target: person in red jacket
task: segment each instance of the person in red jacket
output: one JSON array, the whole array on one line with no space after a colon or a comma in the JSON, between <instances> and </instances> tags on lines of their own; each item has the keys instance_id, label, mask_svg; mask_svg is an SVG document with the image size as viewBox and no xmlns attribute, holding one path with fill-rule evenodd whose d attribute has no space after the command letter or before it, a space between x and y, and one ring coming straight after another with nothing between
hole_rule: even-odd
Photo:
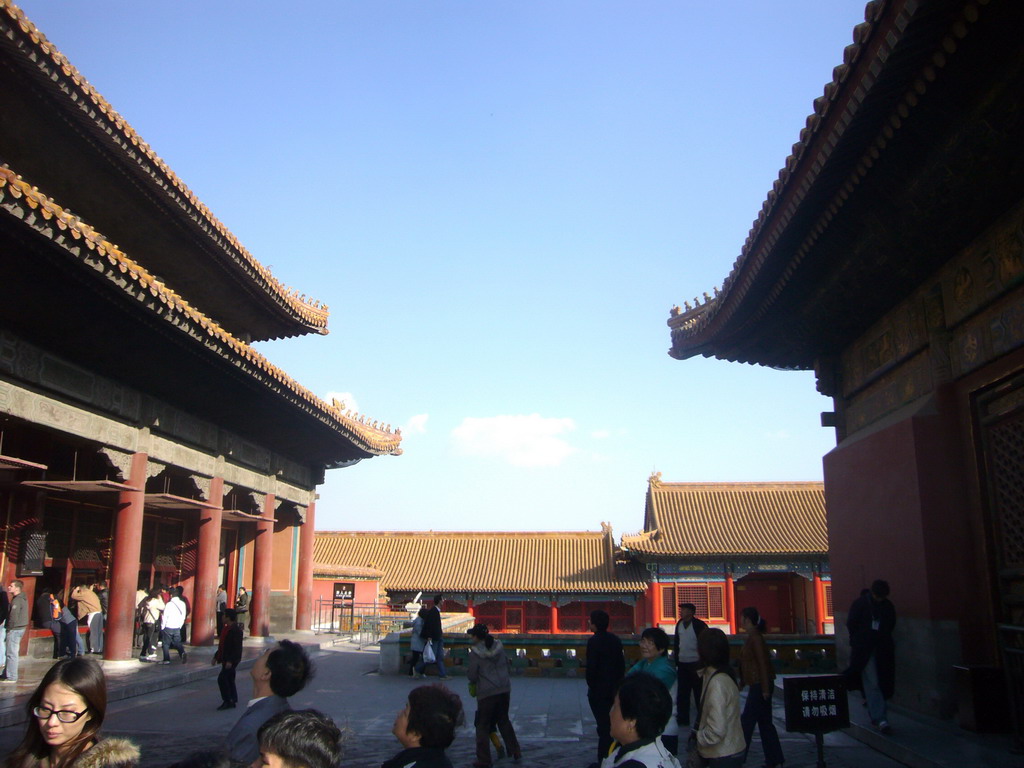
<instances>
[{"instance_id":1,"label":"person in red jacket","mask_svg":"<svg viewBox=\"0 0 1024 768\"><path fill-rule=\"evenodd\" d=\"M219 647L212 660L213 664L220 663L222 668L218 678L218 683L223 703L216 709L224 710L236 707L238 698L235 681L237 667L242 658L243 636L242 626L237 620L237 615L234 609L224 610L225 624L220 637Z\"/></svg>"}]
</instances>

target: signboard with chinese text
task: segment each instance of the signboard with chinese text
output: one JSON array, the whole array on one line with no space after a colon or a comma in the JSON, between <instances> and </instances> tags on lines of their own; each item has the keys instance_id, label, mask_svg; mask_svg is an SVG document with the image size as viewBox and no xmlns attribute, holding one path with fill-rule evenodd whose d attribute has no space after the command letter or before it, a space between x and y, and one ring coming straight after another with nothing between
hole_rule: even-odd
<instances>
[{"instance_id":1,"label":"signboard with chinese text","mask_svg":"<svg viewBox=\"0 0 1024 768\"><path fill-rule=\"evenodd\" d=\"M788 732L825 733L849 727L849 706L845 678L841 675L816 675L812 676L788 677L784 679L784 696L786 723L786 728Z\"/></svg>"},{"instance_id":2,"label":"signboard with chinese text","mask_svg":"<svg viewBox=\"0 0 1024 768\"><path fill-rule=\"evenodd\" d=\"M354 600L355 594L355 582L335 582L334 585L333 598L335 601L344 600Z\"/></svg>"}]
</instances>

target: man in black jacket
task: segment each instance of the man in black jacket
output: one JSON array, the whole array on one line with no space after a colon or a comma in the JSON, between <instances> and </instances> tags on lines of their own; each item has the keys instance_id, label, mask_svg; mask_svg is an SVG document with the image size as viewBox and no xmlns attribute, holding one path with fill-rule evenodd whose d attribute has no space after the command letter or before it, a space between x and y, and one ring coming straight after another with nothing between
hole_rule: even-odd
<instances>
[{"instance_id":1,"label":"man in black jacket","mask_svg":"<svg viewBox=\"0 0 1024 768\"><path fill-rule=\"evenodd\" d=\"M598 736L598 766L607 756L612 743L610 713L617 689L624 676L625 666L622 644L617 636L607 631L610 620L608 613L602 610L594 610L590 616L590 628L594 633L587 643L586 668L586 678L588 689L588 701L595 719Z\"/></svg>"},{"instance_id":2,"label":"man in black jacket","mask_svg":"<svg viewBox=\"0 0 1024 768\"><path fill-rule=\"evenodd\" d=\"M849 690L862 689L873 725L882 733L889 733L890 727L887 718L886 700L893 696L895 684L895 657L893 633L896 622L895 608L889 599L890 587L887 581L877 580L850 607L847 620L851 650L850 666L844 673L847 677Z\"/></svg>"},{"instance_id":3,"label":"man in black jacket","mask_svg":"<svg viewBox=\"0 0 1024 768\"><path fill-rule=\"evenodd\" d=\"M431 645L435 658L433 662L427 662L421 657L415 668L416 677L422 677L426 663L436 663L440 679L448 679L443 659L443 632L440 608L443 600L443 595L439 594L434 597L433 605L424 616L424 623L419 635L423 640Z\"/></svg>"},{"instance_id":4,"label":"man in black jacket","mask_svg":"<svg viewBox=\"0 0 1024 768\"><path fill-rule=\"evenodd\" d=\"M701 692L701 680L698 673L699 661L697 650L697 638L708 627L705 622L695 617L696 608L693 603L679 603L679 614L680 618L675 627L673 646L677 669L677 721L680 726L690 726L690 706L691 692L697 708L699 707Z\"/></svg>"}]
</instances>

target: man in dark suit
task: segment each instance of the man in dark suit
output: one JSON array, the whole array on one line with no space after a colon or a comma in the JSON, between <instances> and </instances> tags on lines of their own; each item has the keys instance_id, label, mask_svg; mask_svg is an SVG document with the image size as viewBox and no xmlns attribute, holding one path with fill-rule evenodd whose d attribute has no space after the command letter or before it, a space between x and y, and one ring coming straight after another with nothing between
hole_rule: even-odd
<instances>
[{"instance_id":1,"label":"man in dark suit","mask_svg":"<svg viewBox=\"0 0 1024 768\"><path fill-rule=\"evenodd\" d=\"M590 616L590 628L594 633L587 643L586 668L586 678L588 689L588 701L595 719L598 738L598 766L607 756L612 743L610 713L617 689L624 676L625 670L624 654L621 642L618 637L608 631L610 620L609 614L602 610L593 610Z\"/></svg>"},{"instance_id":2,"label":"man in dark suit","mask_svg":"<svg viewBox=\"0 0 1024 768\"><path fill-rule=\"evenodd\" d=\"M415 676L422 677L426 663L436 663L440 679L447 679L447 674L443 658L444 652L442 619L440 609L443 599L443 595L439 594L434 597L433 606L424 615L424 620L420 635L423 640L431 645L435 657L433 662L427 662L421 657L415 668Z\"/></svg>"},{"instance_id":3,"label":"man in dark suit","mask_svg":"<svg viewBox=\"0 0 1024 768\"><path fill-rule=\"evenodd\" d=\"M312 662L299 644L284 639L274 648L264 653L256 662L251 671L253 683L253 697L248 703L246 710L228 734L225 745L233 764L251 765L259 756L258 731L264 723L279 712L290 710L287 698L302 690L313 675Z\"/></svg>"}]
</instances>

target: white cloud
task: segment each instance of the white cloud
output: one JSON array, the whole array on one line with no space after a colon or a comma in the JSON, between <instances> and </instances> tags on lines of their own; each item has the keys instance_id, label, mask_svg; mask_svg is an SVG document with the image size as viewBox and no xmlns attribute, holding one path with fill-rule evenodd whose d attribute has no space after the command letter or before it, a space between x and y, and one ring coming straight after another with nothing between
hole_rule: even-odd
<instances>
[{"instance_id":1,"label":"white cloud","mask_svg":"<svg viewBox=\"0 0 1024 768\"><path fill-rule=\"evenodd\" d=\"M405 425L401 428L404 434L426 433L426 425L429 418L429 414L418 414L409 418Z\"/></svg>"},{"instance_id":2,"label":"white cloud","mask_svg":"<svg viewBox=\"0 0 1024 768\"><path fill-rule=\"evenodd\" d=\"M333 399L343 404L343 411L352 411L353 414L360 412L358 403L351 392L340 392L334 391L328 393L324 398L326 402L331 403Z\"/></svg>"},{"instance_id":3,"label":"white cloud","mask_svg":"<svg viewBox=\"0 0 1024 768\"><path fill-rule=\"evenodd\" d=\"M575 430L574 420L567 418L545 418L536 413L528 415L505 415L482 418L467 417L451 432L458 451L464 456L497 456L516 467L557 466L577 450L559 435Z\"/></svg>"},{"instance_id":4,"label":"white cloud","mask_svg":"<svg viewBox=\"0 0 1024 768\"><path fill-rule=\"evenodd\" d=\"M609 430L605 429L599 429L591 432L591 437L595 439L605 439L609 438L611 434Z\"/></svg>"}]
</instances>

